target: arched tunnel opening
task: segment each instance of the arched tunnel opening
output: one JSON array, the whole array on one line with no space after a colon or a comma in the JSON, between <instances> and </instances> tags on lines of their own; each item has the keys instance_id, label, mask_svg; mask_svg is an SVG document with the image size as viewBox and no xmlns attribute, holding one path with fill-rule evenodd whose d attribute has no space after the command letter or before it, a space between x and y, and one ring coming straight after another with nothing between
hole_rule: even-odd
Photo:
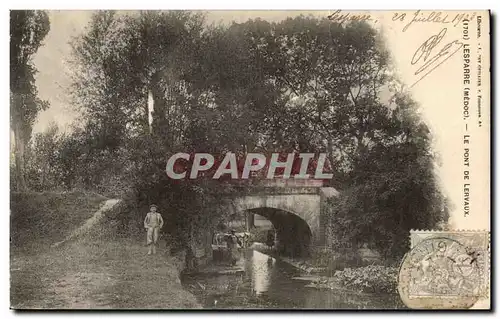
<instances>
[{"instance_id":1,"label":"arched tunnel opening","mask_svg":"<svg viewBox=\"0 0 500 319\"><path fill-rule=\"evenodd\" d=\"M312 236L310 228L305 220L293 213L284 210L265 207L267 208L258 208L246 210L247 214L253 214L261 216L270 221L276 234L276 239L275 247L273 247L279 255L291 257L306 257L309 255Z\"/></svg>"}]
</instances>

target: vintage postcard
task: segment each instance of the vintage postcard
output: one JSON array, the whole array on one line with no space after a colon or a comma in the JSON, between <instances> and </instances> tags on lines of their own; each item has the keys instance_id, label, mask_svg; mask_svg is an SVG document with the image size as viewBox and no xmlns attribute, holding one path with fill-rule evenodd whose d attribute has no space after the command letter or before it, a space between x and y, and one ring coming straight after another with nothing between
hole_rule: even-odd
<instances>
[{"instance_id":1,"label":"vintage postcard","mask_svg":"<svg viewBox=\"0 0 500 319\"><path fill-rule=\"evenodd\" d=\"M10 300L12 309L353 309L490 309L491 274L490 215L490 11L349 11L333 9L329 11L98 11L10 10L10 189Z\"/></svg>"}]
</instances>

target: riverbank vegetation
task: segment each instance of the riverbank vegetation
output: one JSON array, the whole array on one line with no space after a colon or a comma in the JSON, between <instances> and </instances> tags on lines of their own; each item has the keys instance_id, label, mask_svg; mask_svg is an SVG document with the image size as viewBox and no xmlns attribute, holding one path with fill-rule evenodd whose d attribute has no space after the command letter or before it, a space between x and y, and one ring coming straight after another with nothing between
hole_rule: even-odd
<instances>
[{"instance_id":1,"label":"riverbank vegetation","mask_svg":"<svg viewBox=\"0 0 500 319\"><path fill-rule=\"evenodd\" d=\"M306 280L311 282L307 287L323 289L328 289L345 292L354 293L383 294L388 294L397 295L397 281L398 269L397 267L377 265L370 265L368 266L353 268L348 267L337 271L331 276L310 275L303 277L295 277L296 280Z\"/></svg>"}]
</instances>

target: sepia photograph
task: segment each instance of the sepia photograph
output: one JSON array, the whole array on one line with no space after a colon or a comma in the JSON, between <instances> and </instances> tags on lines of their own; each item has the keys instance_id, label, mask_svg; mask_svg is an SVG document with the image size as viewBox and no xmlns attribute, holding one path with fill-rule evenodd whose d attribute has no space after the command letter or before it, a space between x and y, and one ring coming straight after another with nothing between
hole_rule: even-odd
<instances>
[{"instance_id":1,"label":"sepia photograph","mask_svg":"<svg viewBox=\"0 0 500 319\"><path fill-rule=\"evenodd\" d=\"M328 11L48 10L10 10L10 309L19 310L181 309L185 310L260 309L395 310L490 309L490 11L350 11L333 9Z\"/></svg>"}]
</instances>

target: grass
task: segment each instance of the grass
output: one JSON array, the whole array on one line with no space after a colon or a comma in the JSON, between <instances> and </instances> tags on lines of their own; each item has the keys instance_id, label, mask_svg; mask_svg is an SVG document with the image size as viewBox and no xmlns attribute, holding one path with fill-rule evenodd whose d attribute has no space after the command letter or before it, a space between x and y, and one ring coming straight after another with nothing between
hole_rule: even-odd
<instances>
[{"instance_id":1,"label":"grass","mask_svg":"<svg viewBox=\"0 0 500 319\"><path fill-rule=\"evenodd\" d=\"M12 192L11 197L11 248L15 250L38 250L52 243L62 240L74 230L80 226L97 211L107 198L103 196L93 193L77 192L70 192L58 193L54 192L34 193L20 193Z\"/></svg>"},{"instance_id":2,"label":"grass","mask_svg":"<svg viewBox=\"0 0 500 319\"><path fill-rule=\"evenodd\" d=\"M179 270L182 265L178 260L165 253L165 246L156 256L148 256L143 240L135 238L118 239L114 227L104 224L95 225L98 237L87 236L78 241L74 241L53 249L50 245L63 239L80 226L95 213L107 198L93 193L70 192L66 193L11 193L11 248L10 252L11 296L11 308L18 309L188 309L200 307L193 295L182 288L179 277Z\"/></svg>"},{"instance_id":3,"label":"grass","mask_svg":"<svg viewBox=\"0 0 500 319\"><path fill-rule=\"evenodd\" d=\"M11 307L15 309L175 309L198 308L199 306L194 296L183 289L180 282L176 261L162 252L154 256L146 256L147 248L131 240L85 243L75 243L39 254L11 254Z\"/></svg>"}]
</instances>

